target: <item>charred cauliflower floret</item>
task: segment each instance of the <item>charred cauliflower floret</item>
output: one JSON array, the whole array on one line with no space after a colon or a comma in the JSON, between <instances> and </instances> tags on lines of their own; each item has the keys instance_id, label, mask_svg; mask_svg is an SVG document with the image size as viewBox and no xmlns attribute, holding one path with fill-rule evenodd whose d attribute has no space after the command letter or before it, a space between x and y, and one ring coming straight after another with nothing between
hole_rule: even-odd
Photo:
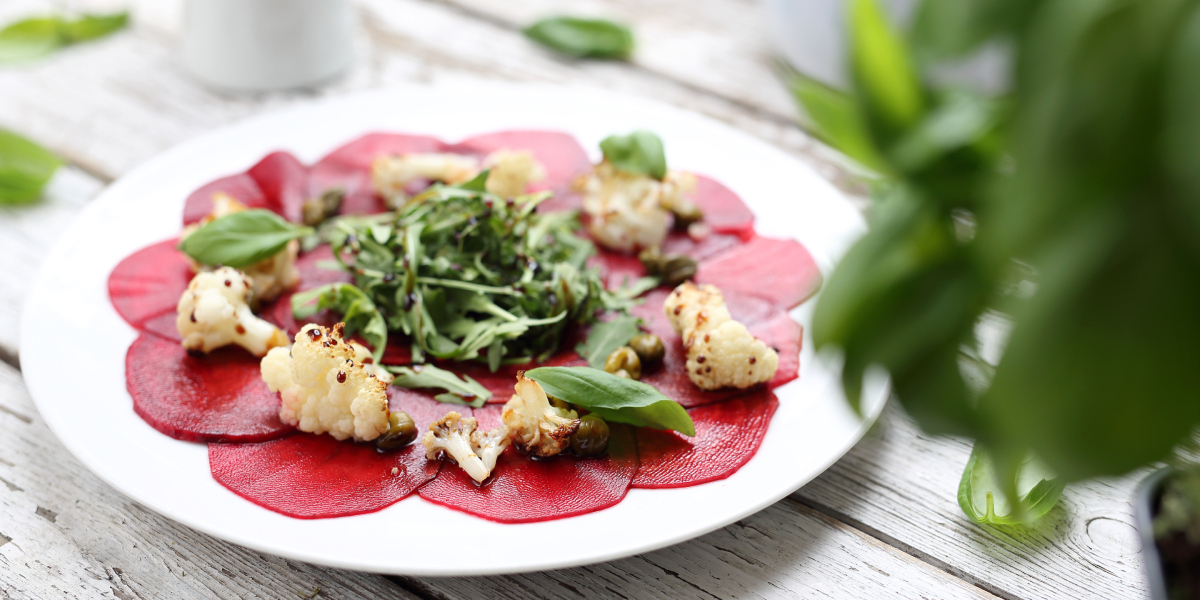
<instances>
[{"instance_id":1,"label":"charred cauliflower floret","mask_svg":"<svg viewBox=\"0 0 1200 600\"><path fill-rule=\"evenodd\" d=\"M295 264L301 243L297 240L291 240L282 251L244 269L245 274L250 277L252 284L251 303L271 301L293 287L299 282L300 276ZM220 192L213 195L213 211L198 223L185 227L181 234L181 240L186 238L204 225L218 218L247 210L246 206L228 194ZM216 268L189 258L193 272L211 271Z\"/></svg>"},{"instance_id":2,"label":"charred cauliflower floret","mask_svg":"<svg viewBox=\"0 0 1200 600\"><path fill-rule=\"evenodd\" d=\"M453 461L477 482L483 482L491 473L495 466L497 459L510 442L508 427L502 425L488 432L477 431L477 420L472 417L463 418L459 412L450 412L441 419L431 424L422 441L428 459L433 460L447 454Z\"/></svg>"},{"instance_id":3,"label":"charred cauliflower floret","mask_svg":"<svg viewBox=\"0 0 1200 600\"><path fill-rule=\"evenodd\" d=\"M406 196L406 188L411 182L419 180L438 181L449 184L457 184L472 180L480 171L478 161L473 157L450 153L409 153L396 156L380 156L373 161L371 174L374 187L379 194L393 204Z\"/></svg>"},{"instance_id":4,"label":"charred cauliflower floret","mask_svg":"<svg viewBox=\"0 0 1200 600\"><path fill-rule=\"evenodd\" d=\"M687 375L699 388L709 390L725 387L745 388L768 381L774 376L779 360L776 352L751 334L743 324L732 319L719 289L711 285L696 285L691 282L685 282L676 288L664 303L664 310L675 331L680 334L687 353Z\"/></svg>"},{"instance_id":5,"label":"charred cauliflower floret","mask_svg":"<svg viewBox=\"0 0 1200 600\"><path fill-rule=\"evenodd\" d=\"M545 168L527 151L497 150L489 155L484 161L483 168L490 170L486 183L486 187L489 192L503 198L510 198L525 194L529 184L546 178Z\"/></svg>"},{"instance_id":6,"label":"charred cauliflower floret","mask_svg":"<svg viewBox=\"0 0 1200 600\"><path fill-rule=\"evenodd\" d=\"M515 387L516 394L505 404L502 414L502 419L520 449L528 453L544 457L552 456L560 453L570 445L570 437L579 429L580 421L575 411L552 406L544 390L537 382L526 378L522 371L518 376L518 382Z\"/></svg>"},{"instance_id":7,"label":"charred cauliflower floret","mask_svg":"<svg viewBox=\"0 0 1200 600\"><path fill-rule=\"evenodd\" d=\"M182 338L182 345L190 352L207 353L217 348L231 344L238 344L256 356L262 356L272 348L287 345L287 336L276 326L254 315L248 303L251 292L251 281L241 272L227 266L214 271L198 273L191 281L177 304L176 327Z\"/></svg>"},{"instance_id":8,"label":"charred cauliflower floret","mask_svg":"<svg viewBox=\"0 0 1200 600\"><path fill-rule=\"evenodd\" d=\"M606 160L594 167L593 172L576 180L575 188L584 194L583 207L589 218L587 226L589 233L606 248L621 251L631 251L660 245L666 237L670 219L669 209L681 203L685 193L695 188L695 177L689 173L670 170L662 181L643 175L636 175L619 170Z\"/></svg>"},{"instance_id":9,"label":"charred cauliflower floret","mask_svg":"<svg viewBox=\"0 0 1200 600\"><path fill-rule=\"evenodd\" d=\"M394 375L388 371L381 365L375 363L372 353L367 347L352 341L347 342L355 352L355 357L361 357L360 361L368 375L373 375L382 381L386 384L391 384L394 379Z\"/></svg>"},{"instance_id":10,"label":"charred cauliflower floret","mask_svg":"<svg viewBox=\"0 0 1200 600\"><path fill-rule=\"evenodd\" d=\"M356 441L372 441L389 430L389 413L385 382L365 369L356 349L342 339L343 323L330 328L309 324L302 329L290 349L286 347L275 348L264 357L261 363L262 378L271 391L280 393L281 398L280 419L308 433L327 433L340 441L351 437Z\"/></svg>"}]
</instances>

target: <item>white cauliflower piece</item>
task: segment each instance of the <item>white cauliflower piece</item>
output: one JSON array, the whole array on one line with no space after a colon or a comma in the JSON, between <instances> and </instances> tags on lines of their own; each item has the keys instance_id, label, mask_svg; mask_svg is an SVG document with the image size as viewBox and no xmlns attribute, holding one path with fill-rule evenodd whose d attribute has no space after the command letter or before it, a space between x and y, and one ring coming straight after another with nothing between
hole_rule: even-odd
<instances>
[{"instance_id":1,"label":"white cauliflower piece","mask_svg":"<svg viewBox=\"0 0 1200 600\"><path fill-rule=\"evenodd\" d=\"M245 274L251 278L253 293L249 303L269 302L295 286L301 277L295 265L300 246L299 240L291 240L283 250L276 254L244 269ZM186 238L204 225L218 218L249 209L237 199L222 192L213 194L213 211L199 222L185 227L181 234L181 240ZM215 267L203 264L189 257L189 261L193 272L212 271Z\"/></svg>"},{"instance_id":2,"label":"white cauliflower piece","mask_svg":"<svg viewBox=\"0 0 1200 600\"><path fill-rule=\"evenodd\" d=\"M579 429L580 421L575 411L552 406L544 390L537 382L525 377L523 372L519 372L514 396L505 404L502 414L502 421L507 426L519 448L528 453L544 457L552 456L560 453L570 445L570 437Z\"/></svg>"},{"instance_id":3,"label":"white cauliflower piece","mask_svg":"<svg viewBox=\"0 0 1200 600\"><path fill-rule=\"evenodd\" d=\"M463 418L459 412L450 412L438 421L431 424L422 441L426 451L426 457L431 460L447 455L474 480L481 483L489 477L500 455L510 443L509 430L504 424L488 432L477 431L477 420L472 417Z\"/></svg>"},{"instance_id":4,"label":"white cauliflower piece","mask_svg":"<svg viewBox=\"0 0 1200 600\"><path fill-rule=\"evenodd\" d=\"M501 149L492 153L485 158L483 165L483 169L491 169L485 186L489 192L503 198L510 198L525 194L528 184L544 179L546 175L545 168L527 151L513 151Z\"/></svg>"},{"instance_id":5,"label":"white cauliflower piece","mask_svg":"<svg viewBox=\"0 0 1200 600\"><path fill-rule=\"evenodd\" d=\"M660 181L648 176L632 174L619 170L606 160L593 167L593 172L576 180L575 188L583 193L583 208L589 217L587 227L592 237L609 249L627 252L659 245L666 237L670 220L669 208L682 202L684 193L695 188L695 178L690 173L671 171Z\"/></svg>"},{"instance_id":6,"label":"white cauliflower piece","mask_svg":"<svg viewBox=\"0 0 1200 600\"><path fill-rule=\"evenodd\" d=\"M302 329L291 348L282 347L271 350L261 362L262 378L271 391L280 393L281 398L280 419L306 432L327 433L340 441L351 437L356 441L371 441L389 430L389 414L386 390L388 384L370 372L356 359L358 351L342 339L343 323L329 329L312 323Z\"/></svg>"},{"instance_id":7,"label":"white cauliflower piece","mask_svg":"<svg viewBox=\"0 0 1200 600\"><path fill-rule=\"evenodd\" d=\"M449 184L465 183L479 174L480 170L478 161L474 157L450 153L409 153L397 156L381 156L375 159L372 165L372 180L376 190L380 195L394 204L405 197L405 188L412 181L421 179L439 181Z\"/></svg>"},{"instance_id":8,"label":"white cauliflower piece","mask_svg":"<svg viewBox=\"0 0 1200 600\"><path fill-rule=\"evenodd\" d=\"M177 304L176 327L182 338L182 345L190 352L207 353L217 348L230 344L240 345L256 356L262 356L272 348L287 345L287 336L276 326L254 315L248 303L252 283L241 271L228 267L222 267L214 271L198 273L191 281Z\"/></svg>"},{"instance_id":9,"label":"white cauliflower piece","mask_svg":"<svg viewBox=\"0 0 1200 600\"><path fill-rule=\"evenodd\" d=\"M670 294L664 303L664 310L673 328L682 338L687 355L687 375L699 388L709 390L725 387L744 388L771 380L778 367L778 353L751 334L743 324L732 319L719 289L711 285L697 286L690 281L682 284Z\"/></svg>"},{"instance_id":10,"label":"white cauliflower piece","mask_svg":"<svg viewBox=\"0 0 1200 600\"><path fill-rule=\"evenodd\" d=\"M356 357L362 357L360 361L368 374L373 376L387 384L391 384L394 379L394 375L388 371L381 365L375 363L372 353L369 349L362 345L352 341L348 343L355 352Z\"/></svg>"}]
</instances>

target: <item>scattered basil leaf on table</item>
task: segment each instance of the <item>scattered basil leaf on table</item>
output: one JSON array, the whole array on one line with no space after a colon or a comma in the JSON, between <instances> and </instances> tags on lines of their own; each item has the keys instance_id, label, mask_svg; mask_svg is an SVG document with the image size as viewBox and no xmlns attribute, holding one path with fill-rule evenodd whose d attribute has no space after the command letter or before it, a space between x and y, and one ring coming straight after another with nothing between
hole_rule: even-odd
<instances>
[{"instance_id":1,"label":"scattered basil leaf on table","mask_svg":"<svg viewBox=\"0 0 1200 600\"><path fill-rule=\"evenodd\" d=\"M634 175L645 175L660 180L665 176L667 170L663 145L659 137L649 131L639 130L623 136L614 135L604 139L600 144L604 157L618 169Z\"/></svg>"},{"instance_id":2,"label":"scattered basil leaf on table","mask_svg":"<svg viewBox=\"0 0 1200 600\"><path fill-rule=\"evenodd\" d=\"M965 467L959 487L958 498L961 509L973 522L997 525L1007 525L1028 523L1044 515L1055 505L1065 485L1037 459L1029 456L1018 465L1015 486L1017 500L1015 504L1011 503L1003 489L1005 485L1000 482L990 454L976 443Z\"/></svg>"},{"instance_id":3,"label":"scattered basil leaf on table","mask_svg":"<svg viewBox=\"0 0 1200 600\"><path fill-rule=\"evenodd\" d=\"M603 369L608 356L619 347L627 345L630 339L640 333L639 324L641 319L631 316L621 316L610 321L598 323L591 328L585 341L576 346L576 352L587 361L590 366L597 369Z\"/></svg>"},{"instance_id":4,"label":"scattered basil leaf on table","mask_svg":"<svg viewBox=\"0 0 1200 600\"><path fill-rule=\"evenodd\" d=\"M447 393L437 395L435 399L441 402L453 404L466 405L476 408L482 407L493 394L488 389L469 376L461 377L450 371L428 364L408 367L388 367L388 370L396 375L392 385L411 389L424 388L446 389Z\"/></svg>"},{"instance_id":5,"label":"scattered basil leaf on table","mask_svg":"<svg viewBox=\"0 0 1200 600\"><path fill-rule=\"evenodd\" d=\"M38 198L47 182L61 164L61 160L53 154L32 141L4 129L0 129L0 205L20 204L30 202Z\"/></svg>"},{"instance_id":6,"label":"scattered basil leaf on table","mask_svg":"<svg viewBox=\"0 0 1200 600\"><path fill-rule=\"evenodd\" d=\"M306 318L321 310L331 309L339 313L346 326L345 331L346 337L360 331L363 337L372 348L373 357L377 364L381 358L387 343L387 328L384 318L370 297L354 285L343 283L325 285L305 292L293 294L291 301L293 314L298 320Z\"/></svg>"},{"instance_id":7,"label":"scattered basil leaf on table","mask_svg":"<svg viewBox=\"0 0 1200 600\"><path fill-rule=\"evenodd\" d=\"M684 408L677 402L666 397L653 387L639 381L618 377L607 372L589 367L540 367L525 372L525 376L538 382L549 395L582 407L610 422L616 422L663 430L673 430L688 436L696 436L694 424Z\"/></svg>"},{"instance_id":8,"label":"scattered basil leaf on table","mask_svg":"<svg viewBox=\"0 0 1200 600\"><path fill-rule=\"evenodd\" d=\"M634 41L633 36L629 29L616 23L600 19L588 19L561 16L542 19L525 29L524 34L532 40L549 48L568 55L580 58L622 59L628 57L632 50Z\"/></svg>"},{"instance_id":9,"label":"scattered basil leaf on table","mask_svg":"<svg viewBox=\"0 0 1200 600\"><path fill-rule=\"evenodd\" d=\"M192 233L181 242L180 248L184 253L203 264L232 266L239 269L257 263L282 251L290 241L313 233L313 228L291 224L269 210L253 209L235 213L213 220Z\"/></svg>"},{"instance_id":10,"label":"scattered basil leaf on table","mask_svg":"<svg viewBox=\"0 0 1200 600\"><path fill-rule=\"evenodd\" d=\"M0 64L26 61L42 57L68 45L91 40L105 36L126 26L128 22L128 13L123 12L109 15L86 15L73 20L57 16L29 18L11 24L0 31Z\"/></svg>"}]
</instances>

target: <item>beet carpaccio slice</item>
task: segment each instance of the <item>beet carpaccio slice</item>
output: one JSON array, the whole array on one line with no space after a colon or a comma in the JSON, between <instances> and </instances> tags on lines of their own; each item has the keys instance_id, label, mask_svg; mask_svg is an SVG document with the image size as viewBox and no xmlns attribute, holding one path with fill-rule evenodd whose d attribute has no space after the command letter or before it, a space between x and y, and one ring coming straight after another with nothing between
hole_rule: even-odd
<instances>
[{"instance_id":1,"label":"beet carpaccio slice","mask_svg":"<svg viewBox=\"0 0 1200 600\"><path fill-rule=\"evenodd\" d=\"M704 213L704 222L713 232L737 235L745 240L753 236L754 215L737 194L715 180L703 175L696 175L696 191L690 198Z\"/></svg>"},{"instance_id":2,"label":"beet carpaccio slice","mask_svg":"<svg viewBox=\"0 0 1200 600\"><path fill-rule=\"evenodd\" d=\"M782 309L794 307L816 292L821 283L821 275L810 253L798 241L759 237L755 237L746 243L719 254L706 261L701 262L695 279L697 283L715 285L725 294L736 292L766 299Z\"/></svg>"},{"instance_id":3,"label":"beet carpaccio slice","mask_svg":"<svg viewBox=\"0 0 1200 600\"><path fill-rule=\"evenodd\" d=\"M198 222L212 212L212 196L217 193L224 193L233 197L250 208L261 208L270 210L294 222L300 222L303 201L308 198L308 170L296 157L286 152L275 152L268 155L244 173L224 177L203 186L191 194L184 203L183 220L185 225Z\"/></svg>"},{"instance_id":4,"label":"beet carpaccio slice","mask_svg":"<svg viewBox=\"0 0 1200 600\"><path fill-rule=\"evenodd\" d=\"M334 440L332 436L301 433L269 442L257 444L209 444L210 468L214 479L235 493L255 504L291 517L306 519L330 518L374 512L394 504L437 476L440 462L427 460L420 442L391 453L379 453L373 444ZM414 420L420 432L426 431L433 415L438 413L443 405L419 394L389 394L392 408L406 411Z\"/></svg>"},{"instance_id":5,"label":"beet carpaccio slice","mask_svg":"<svg viewBox=\"0 0 1200 600\"><path fill-rule=\"evenodd\" d=\"M579 195L570 188L575 177L591 170L591 162L586 152L572 135L560 132L528 130L511 130L480 135L465 139L454 148L459 151L479 154L481 158L497 150L529 151L545 170L547 176L540 182L531 182L530 189L534 191L551 190L555 195L541 204L539 210L546 212L580 208L582 203Z\"/></svg>"},{"instance_id":6,"label":"beet carpaccio slice","mask_svg":"<svg viewBox=\"0 0 1200 600\"><path fill-rule=\"evenodd\" d=\"M177 304L193 275L189 263L184 255L176 249L179 240L175 239L153 244L137 251L124 259L113 269L108 279L108 288L110 300L118 314L129 324L140 331L149 332L176 341L181 340L175 325Z\"/></svg>"},{"instance_id":7,"label":"beet carpaccio slice","mask_svg":"<svg viewBox=\"0 0 1200 600\"><path fill-rule=\"evenodd\" d=\"M261 378L260 359L235 346L219 349L205 356L194 357L187 354L179 342L143 333L136 339L127 352L126 365L127 388L132 398L134 411L155 429L173 438L198 442L225 441L258 442L277 438L292 431L292 427L285 424L278 417L280 402L278 395L271 392Z\"/></svg>"},{"instance_id":8,"label":"beet carpaccio slice","mask_svg":"<svg viewBox=\"0 0 1200 600\"><path fill-rule=\"evenodd\" d=\"M413 153L445 152L448 146L436 138L428 136L384 133L371 133L363 136L338 148L312 166L309 187L316 195L332 188L339 188L344 192L341 214L370 214L386 211L387 207L375 192L370 176L371 166L376 157L384 155L398 155Z\"/></svg>"},{"instance_id":9,"label":"beet carpaccio slice","mask_svg":"<svg viewBox=\"0 0 1200 600\"><path fill-rule=\"evenodd\" d=\"M754 456L760 446L778 402L773 392L763 390L718 403L688 410L696 428L696 437L688 438L674 432L640 428L636 430L640 465L631 483L632 487L647 488L666 488L685 487L727 478L739 469Z\"/></svg>"},{"instance_id":10,"label":"beet carpaccio slice","mask_svg":"<svg viewBox=\"0 0 1200 600\"><path fill-rule=\"evenodd\" d=\"M638 467L638 457L633 434L629 427L612 423L608 451L602 457L580 458L567 454L544 460L534 460L510 446L501 456L489 480L480 486L461 469L448 464L435 480L418 491L423 499L459 511L501 523L523 523L553 520L589 513L615 505L623 499ZM474 411L480 428L489 429L499 423L500 406L488 406Z\"/></svg>"}]
</instances>

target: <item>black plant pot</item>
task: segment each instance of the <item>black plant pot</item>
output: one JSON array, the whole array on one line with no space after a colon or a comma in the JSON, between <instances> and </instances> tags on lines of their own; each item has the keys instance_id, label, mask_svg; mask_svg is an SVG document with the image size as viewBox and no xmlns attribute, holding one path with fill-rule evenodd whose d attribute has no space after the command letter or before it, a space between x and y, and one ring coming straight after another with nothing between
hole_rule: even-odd
<instances>
[{"instance_id":1,"label":"black plant pot","mask_svg":"<svg viewBox=\"0 0 1200 600\"><path fill-rule=\"evenodd\" d=\"M1168 585L1172 567L1176 570L1176 585L1189 585L1179 581L1178 577L1182 575L1185 580L1191 579L1191 586L1196 586L1195 573L1190 572L1196 563L1200 550L1190 543L1182 533L1163 541L1161 546L1155 535L1153 521L1159 510L1161 497L1166 482L1178 472L1169 466L1154 472L1139 484L1135 499L1135 513L1142 544L1142 553L1147 575L1149 591L1152 600L1170 600L1169 591L1176 592L1174 598L1200 598L1200 585L1194 589L1170 589ZM1189 570L1180 573L1180 569Z\"/></svg>"}]
</instances>

